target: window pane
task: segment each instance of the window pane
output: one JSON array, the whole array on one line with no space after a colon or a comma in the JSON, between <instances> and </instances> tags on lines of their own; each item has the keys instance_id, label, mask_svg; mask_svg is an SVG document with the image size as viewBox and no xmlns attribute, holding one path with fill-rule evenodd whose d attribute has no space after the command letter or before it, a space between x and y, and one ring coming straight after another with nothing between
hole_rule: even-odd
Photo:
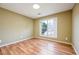
<instances>
[{"instance_id":1,"label":"window pane","mask_svg":"<svg viewBox=\"0 0 79 59\"><path fill-rule=\"evenodd\" d=\"M53 19L48 20L48 36L51 37L57 37L57 23L56 18L51 18Z\"/></svg>"},{"instance_id":2,"label":"window pane","mask_svg":"<svg viewBox=\"0 0 79 59\"><path fill-rule=\"evenodd\" d=\"M47 22L48 21L45 20L41 21L41 35L47 36Z\"/></svg>"},{"instance_id":3,"label":"window pane","mask_svg":"<svg viewBox=\"0 0 79 59\"><path fill-rule=\"evenodd\" d=\"M48 36L52 36L54 33L54 24L53 20L48 20Z\"/></svg>"}]
</instances>

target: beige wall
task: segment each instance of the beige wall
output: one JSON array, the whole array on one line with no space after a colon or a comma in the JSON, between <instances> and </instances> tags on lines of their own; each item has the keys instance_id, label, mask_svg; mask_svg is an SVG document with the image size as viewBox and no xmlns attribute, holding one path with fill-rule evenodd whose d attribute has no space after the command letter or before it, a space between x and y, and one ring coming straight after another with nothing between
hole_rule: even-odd
<instances>
[{"instance_id":1,"label":"beige wall","mask_svg":"<svg viewBox=\"0 0 79 59\"><path fill-rule=\"evenodd\" d=\"M77 54L79 54L79 4L76 4L73 9L73 20L72 25L73 25L72 29L73 27L73 32L72 30L73 36L72 35L73 38L73 46L76 50Z\"/></svg>"},{"instance_id":2,"label":"beige wall","mask_svg":"<svg viewBox=\"0 0 79 59\"><path fill-rule=\"evenodd\" d=\"M0 8L0 40L2 40L2 43L0 43L0 46L5 44L13 42L18 41L22 39L27 38L25 39L32 37L33 35L33 20L31 20L31 19L26 17L12 12L4 9Z\"/></svg>"},{"instance_id":3,"label":"beige wall","mask_svg":"<svg viewBox=\"0 0 79 59\"><path fill-rule=\"evenodd\" d=\"M57 17L58 21L57 19L58 24L57 22L57 29L58 27L57 32L58 32L57 37L58 35L57 39L50 39L48 40L53 40L62 42L66 43L71 44L71 41L72 37L71 39L72 32L71 34L72 30L72 11L70 9L69 11L65 11L65 12L58 13L54 15L49 16L40 18L41 19L36 19L34 22L34 37L37 38L35 37L40 37L39 32L39 20L44 19L48 19L53 17ZM68 37L68 40L65 40L66 37Z\"/></svg>"}]
</instances>

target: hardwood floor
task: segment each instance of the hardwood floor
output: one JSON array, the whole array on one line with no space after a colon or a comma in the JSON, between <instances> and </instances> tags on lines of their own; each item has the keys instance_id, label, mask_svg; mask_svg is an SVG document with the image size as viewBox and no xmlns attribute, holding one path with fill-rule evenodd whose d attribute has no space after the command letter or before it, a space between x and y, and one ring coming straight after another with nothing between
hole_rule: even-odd
<instances>
[{"instance_id":1,"label":"hardwood floor","mask_svg":"<svg viewBox=\"0 0 79 59\"><path fill-rule=\"evenodd\" d=\"M59 43L49 41L40 39L29 39L31 40L26 40L18 43L6 46L0 48L0 55L75 55L75 53L71 45L70 45Z\"/></svg>"}]
</instances>

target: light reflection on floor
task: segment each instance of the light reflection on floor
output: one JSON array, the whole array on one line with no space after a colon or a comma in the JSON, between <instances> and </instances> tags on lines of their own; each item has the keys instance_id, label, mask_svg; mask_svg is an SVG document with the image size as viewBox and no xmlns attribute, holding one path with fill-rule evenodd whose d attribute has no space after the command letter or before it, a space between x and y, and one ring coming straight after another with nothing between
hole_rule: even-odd
<instances>
[{"instance_id":1,"label":"light reflection on floor","mask_svg":"<svg viewBox=\"0 0 79 59\"><path fill-rule=\"evenodd\" d=\"M51 53L54 54L54 53L52 53L55 50L53 49L53 45L49 43L44 45L44 46L41 47L41 51L38 53L43 55L48 55L51 54ZM48 50L50 50L48 51ZM49 52L49 51L51 51Z\"/></svg>"}]
</instances>

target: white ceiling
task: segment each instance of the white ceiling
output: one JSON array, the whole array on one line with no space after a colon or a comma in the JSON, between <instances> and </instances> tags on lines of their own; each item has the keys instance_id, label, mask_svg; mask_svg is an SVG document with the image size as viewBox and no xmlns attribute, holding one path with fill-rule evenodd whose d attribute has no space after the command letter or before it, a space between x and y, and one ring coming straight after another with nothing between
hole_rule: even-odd
<instances>
[{"instance_id":1,"label":"white ceiling","mask_svg":"<svg viewBox=\"0 0 79 59\"><path fill-rule=\"evenodd\" d=\"M34 3L0 3L0 7L4 8L17 13L19 14L23 14L21 15L27 16L31 18L37 18L49 15L61 12L72 9L74 5L73 3L38 3L40 6L40 8L36 10L34 9L32 8L34 7L32 7ZM37 14L41 13L40 14L40 15Z\"/></svg>"}]
</instances>

